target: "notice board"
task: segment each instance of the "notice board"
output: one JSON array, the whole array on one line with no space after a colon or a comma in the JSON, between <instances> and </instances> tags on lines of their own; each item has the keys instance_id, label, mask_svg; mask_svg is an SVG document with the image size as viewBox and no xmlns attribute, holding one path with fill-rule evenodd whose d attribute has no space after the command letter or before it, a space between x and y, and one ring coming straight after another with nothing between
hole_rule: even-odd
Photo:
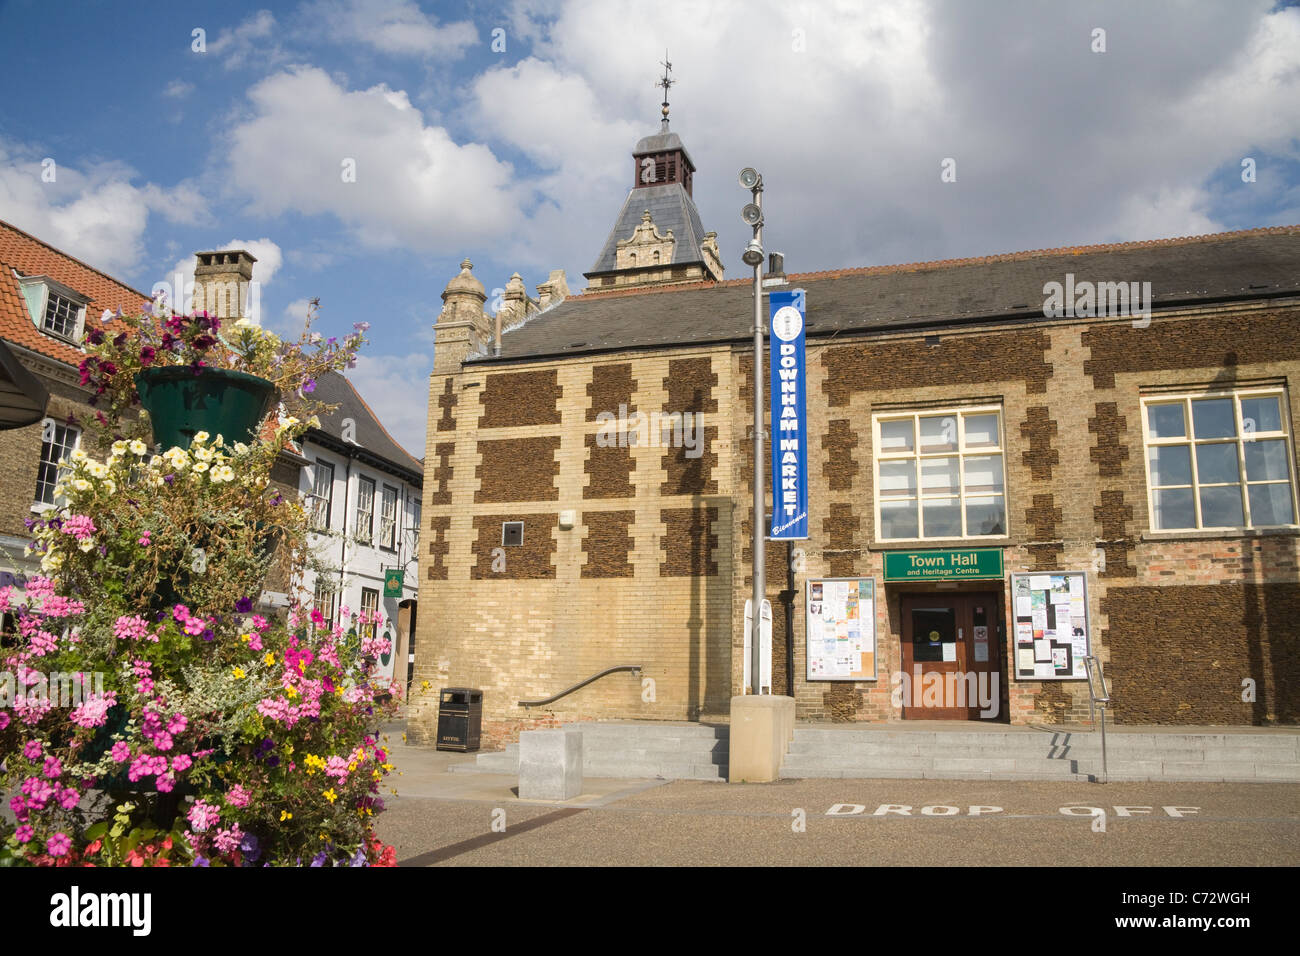
<instances>
[{"instance_id":1,"label":"notice board","mask_svg":"<svg viewBox=\"0 0 1300 956\"><path fill-rule=\"evenodd\" d=\"M874 578L854 578L809 579L806 584L806 655L808 680L872 681L877 679Z\"/></svg>"},{"instance_id":2,"label":"notice board","mask_svg":"<svg viewBox=\"0 0 1300 956\"><path fill-rule=\"evenodd\" d=\"M1091 655L1086 572L1070 571L1034 574L1018 573L1012 575L1012 601L1014 673L1018 680L1086 680L1085 657Z\"/></svg>"}]
</instances>

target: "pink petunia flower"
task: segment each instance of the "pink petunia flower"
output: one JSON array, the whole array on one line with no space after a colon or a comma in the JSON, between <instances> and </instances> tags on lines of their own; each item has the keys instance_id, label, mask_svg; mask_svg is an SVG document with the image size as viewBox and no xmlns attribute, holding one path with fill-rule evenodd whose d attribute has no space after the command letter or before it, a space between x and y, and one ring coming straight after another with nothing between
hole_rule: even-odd
<instances>
[{"instance_id":1,"label":"pink petunia flower","mask_svg":"<svg viewBox=\"0 0 1300 956\"><path fill-rule=\"evenodd\" d=\"M171 764L173 772L182 772L188 769L192 764L192 758L186 754L181 754L172 758Z\"/></svg>"},{"instance_id":2,"label":"pink petunia flower","mask_svg":"<svg viewBox=\"0 0 1300 956\"><path fill-rule=\"evenodd\" d=\"M34 830L32 826L24 824L17 827L14 834L19 843L24 844L30 842L34 835Z\"/></svg>"},{"instance_id":3,"label":"pink petunia flower","mask_svg":"<svg viewBox=\"0 0 1300 956\"><path fill-rule=\"evenodd\" d=\"M113 746L110 752L111 757L115 762L120 763L124 762L130 758L130 746L124 741L118 741Z\"/></svg>"},{"instance_id":4,"label":"pink petunia flower","mask_svg":"<svg viewBox=\"0 0 1300 956\"><path fill-rule=\"evenodd\" d=\"M43 746L41 741L33 739L28 741L25 745L23 751L23 756L27 759L33 761L40 760L42 756Z\"/></svg>"},{"instance_id":5,"label":"pink petunia flower","mask_svg":"<svg viewBox=\"0 0 1300 956\"><path fill-rule=\"evenodd\" d=\"M46 849L50 856L58 858L67 855L71 846L71 840L66 834L59 832L49 838L46 844Z\"/></svg>"}]
</instances>

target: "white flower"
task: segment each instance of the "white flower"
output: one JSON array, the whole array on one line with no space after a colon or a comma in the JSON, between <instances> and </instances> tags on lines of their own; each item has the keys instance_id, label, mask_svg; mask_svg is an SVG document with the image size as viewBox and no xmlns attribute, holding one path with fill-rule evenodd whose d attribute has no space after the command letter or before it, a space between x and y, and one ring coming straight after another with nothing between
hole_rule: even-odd
<instances>
[{"instance_id":1,"label":"white flower","mask_svg":"<svg viewBox=\"0 0 1300 956\"><path fill-rule=\"evenodd\" d=\"M112 454L115 456L119 456L125 454L127 447L127 441L118 439L118 440L113 442L111 448Z\"/></svg>"},{"instance_id":2,"label":"white flower","mask_svg":"<svg viewBox=\"0 0 1300 956\"><path fill-rule=\"evenodd\" d=\"M211 473L211 479L214 483L229 482L235 480L235 471L228 465L223 464L213 469Z\"/></svg>"},{"instance_id":3,"label":"white flower","mask_svg":"<svg viewBox=\"0 0 1300 956\"><path fill-rule=\"evenodd\" d=\"M74 489L81 492L89 491L92 486L90 482L84 479L77 478L79 479L74 479L73 484Z\"/></svg>"},{"instance_id":4,"label":"white flower","mask_svg":"<svg viewBox=\"0 0 1300 956\"><path fill-rule=\"evenodd\" d=\"M108 478L103 481L103 485L107 490L110 495L115 494L117 489L117 487L112 478Z\"/></svg>"},{"instance_id":5,"label":"white flower","mask_svg":"<svg viewBox=\"0 0 1300 956\"><path fill-rule=\"evenodd\" d=\"M195 450L194 455L197 459L203 462L210 462L214 456L213 452L210 448L200 447Z\"/></svg>"},{"instance_id":6,"label":"white flower","mask_svg":"<svg viewBox=\"0 0 1300 956\"><path fill-rule=\"evenodd\" d=\"M194 443L202 443L207 442L210 436L206 431L200 431L195 434L193 439Z\"/></svg>"},{"instance_id":7,"label":"white flower","mask_svg":"<svg viewBox=\"0 0 1300 956\"><path fill-rule=\"evenodd\" d=\"M87 538L89 539L82 540L78 545L79 550L83 552L83 553L88 552L94 548L94 540Z\"/></svg>"},{"instance_id":8,"label":"white flower","mask_svg":"<svg viewBox=\"0 0 1300 956\"><path fill-rule=\"evenodd\" d=\"M84 462L88 457L82 449L78 448L73 451L70 457L73 462Z\"/></svg>"},{"instance_id":9,"label":"white flower","mask_svg":"<svg viewBox=\"0 0 1300 956\"><path fill-rule=\"evenodd\" d=\"M42 571L56 571L60 569L63 563L63 556L55 552L48 552L42 557L41 564Z\"/></svg>"},{"instance_id":10,"label":"white flower","mask_svg":"<svg viewBox=\"0 0 1300 956\"><path fill-rule=\"evenodd\" d=\"M198 461L193 466L193 471L197 473L202 473L208 470L209 466L205 461Z\"/></svg>"},{"instance_id":11,"label":"white flower","mask_svg":"<svg viewBox=\"0 0 1300 956\"><path fill-rule=\"evenodd\" d=\"M147 451L147 447L144 442L138 439L130 441L129 448L130 452L137 456L144 456Z\"/></svg>"},{"instance_id":12,"label":"white flower","mask_svg":"<svg viewBox=\"0 0 1300 956\"><path fill-rule=\"evenodd\" d=\"M308 422L309 426L313 428L318 430L322 427L318 416L314 415L309 418Z\"/></svg>"}]
</instances>

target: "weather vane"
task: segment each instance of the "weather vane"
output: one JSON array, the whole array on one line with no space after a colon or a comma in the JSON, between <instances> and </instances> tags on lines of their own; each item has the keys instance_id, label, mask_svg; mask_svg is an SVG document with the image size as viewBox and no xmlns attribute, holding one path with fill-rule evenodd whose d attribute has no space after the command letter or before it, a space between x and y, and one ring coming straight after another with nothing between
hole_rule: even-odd
<instances>
[{"instance_id":1,"label":"weather vane","mask_svg":"<svg viewBox=\"0 0 1300 956\"><path fill-rule=\"evenodd\" d=\"M656 87L662 87L664 91L664 99L662 105L662 111L661 130L666 132L668 129L669 104L668 97L669 88L676 82L668 77L672 67L668 59L668 51L666 48L665 53L665 60L660 62L665 70L664 77L655 83Z\"/></svg>"}]
</instances>

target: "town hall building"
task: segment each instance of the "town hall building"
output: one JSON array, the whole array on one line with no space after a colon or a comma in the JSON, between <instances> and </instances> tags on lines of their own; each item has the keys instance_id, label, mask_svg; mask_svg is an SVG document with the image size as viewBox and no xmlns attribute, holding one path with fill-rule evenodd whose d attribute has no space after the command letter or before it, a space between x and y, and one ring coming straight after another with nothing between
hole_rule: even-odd
<instances>
[{"instance_id":1,"label":"town hall building","mask_svg":"<svg viewBox=\"0 0 1300 956\"><path fill-rule=\"evenodd\" d=\"M1300 524L1297 520L1295 431L1300 414L1300 226L1025 252L925 263L790 273L771 261L763 291L804 289L806 301L809 538L765 547L767 595L773 605L771 690L794 697L797 719L881 723L931 718L1073 725L1090 719L1085 659L1094 658L1109 681L1114 719L1123 724L1258 725L1295 722L1300 715ZM486 739L575 719L726 721L731 697L744 691L745 602L750 593L753 359L751 279L725 279L714 233L705 232L692 197L694 163L668 124L634 148L632 188L578 296L558 270L530 297L516 273L495 317L468 259L443 292L429 402L412 740L434 741L439 687L481 688ZM967 699L926 699L929 674L971 678ZM640 669L598 679L548 705L524 707L620 664Z\"/></svg>"}]
</instances>

